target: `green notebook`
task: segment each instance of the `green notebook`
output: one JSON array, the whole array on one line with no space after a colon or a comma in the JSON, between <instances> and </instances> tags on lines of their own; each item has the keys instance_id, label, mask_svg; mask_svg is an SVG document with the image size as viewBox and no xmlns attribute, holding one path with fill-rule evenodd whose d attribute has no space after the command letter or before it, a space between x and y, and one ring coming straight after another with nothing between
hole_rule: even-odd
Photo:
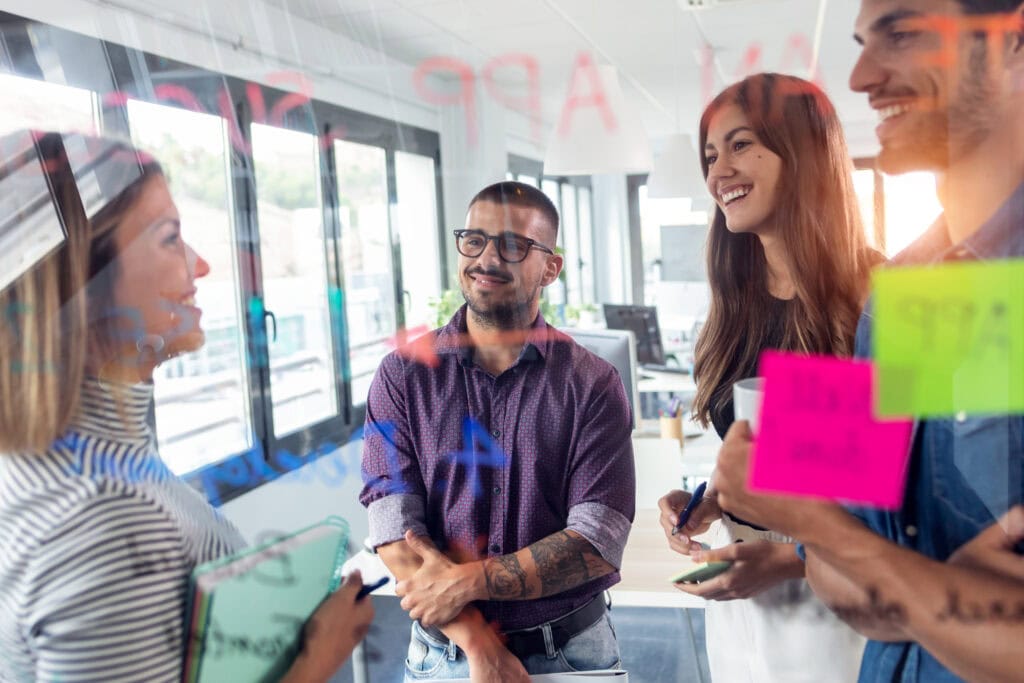
<instances>
[{"instance_id":1,"label":"green notebook","mask_svg":"<svg viewBox=\"0 0 1024 683\"><path fill-rule=\"evenodd\" d=\"M287 671L298 652L303 625L327 595L339 586L341 568L347 556L349 530L345 520L333 517L291 535L197 567L191 578L190 610L184 680L188 683L217 683L225 681L266 682L276 681Z\"/></svg>"}]
</instances>

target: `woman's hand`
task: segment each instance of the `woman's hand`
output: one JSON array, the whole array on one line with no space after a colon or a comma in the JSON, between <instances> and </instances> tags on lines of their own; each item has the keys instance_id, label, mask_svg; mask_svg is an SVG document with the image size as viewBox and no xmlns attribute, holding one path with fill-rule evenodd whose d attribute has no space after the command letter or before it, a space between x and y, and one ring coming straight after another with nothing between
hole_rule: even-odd
<instances>
[{"instance_id":1,"label":"woman's hand","mask_svg":"<svg viewBox=\"0 0 1024 683\"><path fill-rule=\"evenodd\" d=\"M303 646L296 660L283 679L281 683L316 683L328 681L348 659L357 644L365 637L374 615L374 608L368 596L356 601L356 597L363 584L360 573L354 570L344 581L338 590L326 598L305 624L303 636Z\"/></svg>"},{"instance_id":2,"label":"woman's hand","mask_svg":"<svg viewBox=\"0 0 1024 683\"><path fill-rule=\"evenodd\" d=\"M673 490L657 501L660 512L659 520L672 549L682 554L688 555L701 549L700 544L690 538L705 533L712 522L720 518L722 514L714 495L707 495L700 501L682 530L674 536L671 532L678 522L678 517L691 499L691 493L679 490Z\"/></svg>"},{"instance_id":3,"label":"woman's hand","mask_svg":"<svg viewBox=\"0 0 1024 683\"><path fill-rule=\"evenodd\" d=\"M738 542L721 548L691 553L693 560L699 562L731 561L733 566L713 579L694 584L682 583L674 584L679 590L709 600L723 601L753 597L785 580L804 576L804 564L795 553L795 544L764 541Z\"/></svg>"}]
</instances>

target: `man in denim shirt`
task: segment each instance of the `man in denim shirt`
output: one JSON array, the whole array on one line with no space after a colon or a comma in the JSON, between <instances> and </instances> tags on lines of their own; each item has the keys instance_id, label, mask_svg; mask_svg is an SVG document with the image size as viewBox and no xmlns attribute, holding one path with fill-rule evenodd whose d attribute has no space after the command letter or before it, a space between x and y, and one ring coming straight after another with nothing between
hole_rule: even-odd
<instances>
[{"instance_id":1,"label":"man in denim shirt","mask_svg":"<svg viewBox=\"0 0 1024 683\"><path fill-rule=\"evenodd\" d=\"M861 682L943 683L962 679L992 681L1022 680L1020 645L1024 640L1024 558L1019 554L1024 535L1024 420L1022 415L960 416L949 419L928 419L916 425L905 500L900 511L857 510L852 514L833 504L751 494L745 487L750 441L749 425L738 422L727 436L714 481L722 508L798 538L805 544L808 580L818 595L849 623L870 638L860 673ZM878 163L889 174L923 169L938 172L945 213L929 231L894 260L897 265L1024 258L1024 3L1020 0L862 0L854 37L864 48L851 76L851 88L867 93L882 122L877 131L882 147ZM858 329L857 354L869 356L872 320L869 306Z\"/></svg>"}]
</instances>

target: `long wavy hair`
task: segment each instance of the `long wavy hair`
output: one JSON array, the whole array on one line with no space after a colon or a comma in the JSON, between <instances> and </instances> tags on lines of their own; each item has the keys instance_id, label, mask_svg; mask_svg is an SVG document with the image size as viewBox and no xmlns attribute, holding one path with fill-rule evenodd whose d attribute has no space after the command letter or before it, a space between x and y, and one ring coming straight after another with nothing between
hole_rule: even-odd
<instances>
[{"instance_id":1,"label":"long wavy hair","mask_svg":"<svg viewBox=\"0 0 1024 683\"><path fill-rule=\"evenodd\" d=\"M868 248L852 182L852 165L836 110L823 92L809 81L786 75L765 73L750 76L720 93L705 110L700 121L700 160L705 179L709 169L705 148L710 122L717 112L732 104L742 109L759 141L783 160L773 217L796 288L796 299L787 309L781 348L797 352L850 356L871 266L881 258ZM771 304L766 257L757 234L729 232L723 212L716 207L707 242L707 261L711 295L709 314L696 344L694 373L698 388L693 410L696 419L707 427L712 411L721 411L732 398L732 385L754 366L765 339L777 322L770 319Z\"/></svg>"}]
</instances>

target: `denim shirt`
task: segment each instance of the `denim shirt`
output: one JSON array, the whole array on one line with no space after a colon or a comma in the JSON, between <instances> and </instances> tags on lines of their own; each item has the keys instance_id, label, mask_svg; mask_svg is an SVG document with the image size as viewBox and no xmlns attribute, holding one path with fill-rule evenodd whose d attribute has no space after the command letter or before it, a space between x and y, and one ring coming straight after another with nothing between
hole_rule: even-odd
<instances>
[{"instance_id":1,"label":"denim shirt","mask_svg":"<svg viewBox=\"0 0 1024 683\"><path fill-rule=\"evenodd\" d=\"M916 422L905 501L900 511L852 510L869 528L891 541L940 561L946 561L954 551L991 525L1011 507L1024 502L1024 415L966 416L962 414L950 419L926 419ZM894 266L958 261L1010 259L1024 257L1024 188L1023 184L989 221L961 244L951 245L943 217L918 240L893 260ZM859 683L945 683L960 680L918 644L869 641L861 666ZM872 308L870 302L859 322L856 341L856 356L867 357L871 354Z\"/></svg>"}]
</instances>

